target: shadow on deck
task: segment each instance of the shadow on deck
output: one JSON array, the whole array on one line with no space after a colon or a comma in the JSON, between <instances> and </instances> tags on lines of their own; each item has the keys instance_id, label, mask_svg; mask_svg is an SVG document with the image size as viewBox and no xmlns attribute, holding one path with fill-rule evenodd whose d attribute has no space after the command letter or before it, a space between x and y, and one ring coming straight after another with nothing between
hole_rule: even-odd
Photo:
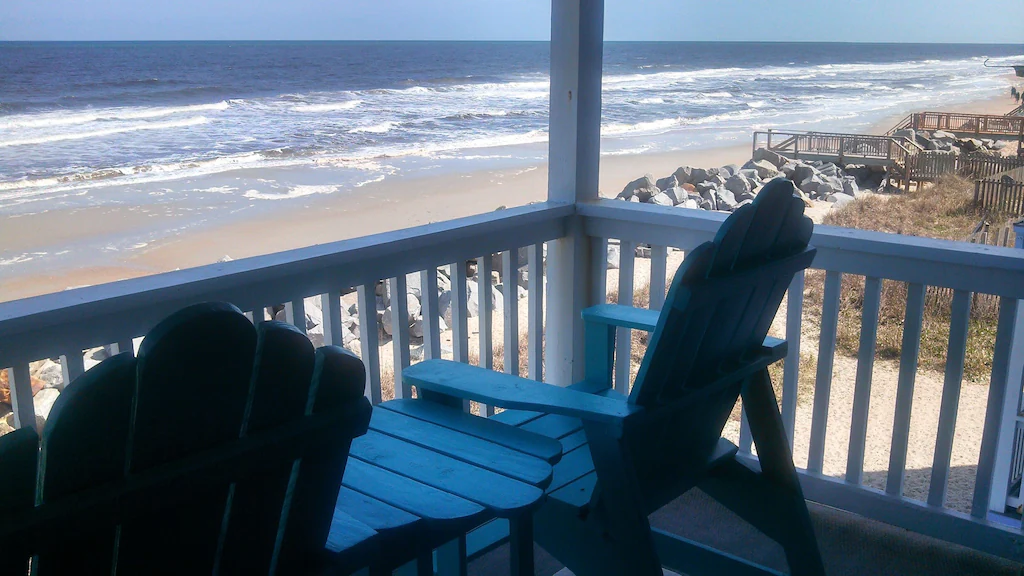
<instances>
[{"instance_id":1,"label":"shadow on deck","mask_svg":"<svg viewBox=\"0 0 1024 576\"><path fill-rule=\"evenodd\" d=\"M870 574L888 574L932 576L955 575L1001 576L1024 575L1024 565L979 552L962 546L931 538L836 509L811 503L809 507L828 575L833 576L860 576ZM787 566L781 548L702 492L694 489L651 516L652 526L701 542L785 573ZM469 563L470 576L492 576L508 574L508 546L504 545ZM537 546L536 575L553 576L563 566Z\"/></svg>"}]
</instances>

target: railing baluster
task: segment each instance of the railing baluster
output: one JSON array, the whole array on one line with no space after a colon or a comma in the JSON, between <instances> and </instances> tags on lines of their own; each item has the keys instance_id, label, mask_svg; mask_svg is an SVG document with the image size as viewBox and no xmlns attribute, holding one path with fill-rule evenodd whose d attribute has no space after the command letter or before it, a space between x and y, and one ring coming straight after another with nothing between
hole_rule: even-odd
<instances>
[{"instance_id":1,"label":"railing baluster","mask_svg":"<svg viewBox=\"0 0 1024 576\"><path fill-rule=\"evenodd\" d=\"M492 306L491 285L491 255L487 254L478 259L478 293L479 346L480 366L489 369L493 369L493 355L491 319Z\"/></svg>"},{"instance_id":2,"label":"railing baluster","mask_svg":"<svg viewBox=\"0 0 1024 576\"><path fill-rule=\"evenodd\" d=\"M60 356L60 361L62 369L62 380L61 391L73 381L85 372L83 354L81 350L71 350Z\"/></svg>"},{"instance_id":3,"label":"railing baluster","mask_svg":"<svg viewBox=\"0 0 1024 576\"><path fill-rule=\"evenodd\" d=\"M35 426L35 416L29 364L25 362L19 362L9 369L8 374L9 388L14 419L14 428L20 428L27 426Z\"/></svg>"},{"instance_id":4,"label":"railing baluster","mask_svg":"<svg viewBox=\"0 0 1024 576\"><path fill-rule=\"evenodd\" d=\"M914 388L919 355L926 290L923 284L909 284L901 348L901 353L889 464L885 490L889 495L901 496L903 486L910 427Z\"/></svg>"},{"instance_id":5,"label":"railing baluster","mask_svg":"<svg viewBox=\"0 0 1024 576\"><path fill-rule=\"evenodd\" d=\"M324 340L326 345L340 346L344 346L343 337L343 325L344 321L340 291L331 291L320 296L323 325ZM373 322L376 323L375 314L375 308Z\"/></svg>"},{"instance_id":6,"label":"railing baluster","mask_svg":"<svg viewBox=\"0 0 1024 576\"><path fill-rule=\"evenodd\" d=\"M651 251L651 276L649 288L649 308L653 310L661 310L665 300L666 292L667 262L668 251L666 246L652 246Z\"/></svg>"},{"instance_id":7,"label":"railing baluster","mask_svg":"<svg viewBox=\"0 0 1024 576\"><path fill-rule=\"evenodd\" d=\"M394 393L396 398L411 398L411 388L403 382L402 371L410 365L409 334L409 321L407 280L405 274L398 274L395 278L389 279L392 329L393 366L394 380Z\"/></svg>"},{"instance_id":8,"label":"railing baluster","mask_svg":"<svg viewBox=\"0 0 1024 576\"><path fill-rule=\"evenodd\" d=\"M469 359L467 289L466 264L464 260L449 265L452 286L451 311L452 325L453 359L457 362L468 363Z\"/></svg>"},{"instance_id":9,"label":"railing baluster","mask_svg":"<svg viewBox=\"0 0 1024 576\"><path fill-rule=\"evenodd\" d=\"M971 297L971 292L956 290L953 297L949 338L945 375L941 400L939 421L927 504L940 506L944 504L957 416L959 398L963 375Z\"/></svg>"},{"instance_id":10,"label":"railing baluster","mask_svg":"<svg viewBox=\"0 0 1024 576\"><path fill-rule=\"evenodd\" d=\"M808 461L808 471L816 473L822 473L830 393L836 342L840 292L842 273L830 270L826 274L820 332L819 354L816 377Z\"/></svg>"},{"instance_id":11,"label":"railing baluster","mask_svg":"<svg viewBox=\"0 0 1024 576\"><path fill-rule=\"evenodd\" d=\"M439 303L438 284L437 276L439 271L433 266L421 272L421 306L424 353L424 359L430 359L441 358L440 325L438 318Z\"/></svg>"},{"instance_id":12,"label":"railing baluster","mask_svg":"<svg viewBox=\"0 0 1024 576\"><path fill-rule=\"evenodd\" d=\"M608 244L607 239L601 238L593 238L591 241L591 256L592 260L591 265L593 277L591 284L591 289L590 302L594 304L603 304L607 303L607 294Z\"/></svg>"},{"instance_id":13,"label":"railing baluster","mask_svg":"<svg viewBox=\"0 0 1024 576\"><path fill-rule=\"evenodd\" d=\"M980 450L971 514L974 518L985 518L989 509L1002 511L1006 503L1006 493L1010 478L1009 471L1017 411L1020 399L1020 373L1011 360L1015 342L1024 335L1018 333L1019 300L1002 297L999 301L999 314L986 413Z\"/></svg>"},{"instance_id":14,"label":"railing baluster","mask_svg":"<svg viewBox=\"0 0 1024 576\"><path fill-rule=\"evenodd\" d=\"M377 323L375 289L376 283L357 286L357 307L360 318L360 346L361 358L366 368L367 376L365 395L375 405L382 401L382 393L379 352L379 335L377 327Z\"/></svg>"},{"instance_id":15,"label":"railing baluster","mask_svg":"<svg viewBox=\"0 0 1024 576\"><path fill-rule=\"evenodd\" d=\"M519 376L519 345L518 322L518 249L514 249L501 253L504 306L503 314L504 356L504 372Z\"/></svg>"},{"instance_id":16,"label":"railing baluster","mask_svg":"<svg viewBox=\"0 0 1024 576\"><path fill-rule=\"evenodd\" d=\"M305 304L303 298L298 298L290 302L285 303L285 312L286 322L293 325L305 335L307 330L306 323Z\"/></svg>"},{"instance_id":17,"label":"railing baluster","mask_svg":"<svg viewBox=\"0 0 1024 576\"><path fill-rule=\"evenodd\" d=\"M878 325L878 319L882 289L882 282L880 278L866 277L865 282L861 329L855 385L855 392L852 416L846 475L846 482L860 485L862 479L864 454L868 422L873 364L875 355Z\"/></svg>"},{"instance_id":18,"label":"railing baluster","mask_svg":"<svg viewBox=\"0 0 1024 576\"><path fill-rule=\"evenodd\" d=\"M618 304L626 306L633 306L635 253L633 241L620 240L620 262L618 288ZM615 389L622 394L629 394L629 385L631 354L631 330L626 328L618 328L616 332L615 373Z\"/></svg>"},{"instance_id":19,"label":"railing baluster","mask_svg":"<svg viewBox=\"0 0 1024 576\"><path fill-rule=\"evenodd\" d=\"M788 290L787 299L786 337L788 345L787 355L784 363L782 405L781 415L788 440L792 448L794 438L795 418L798 399L800 356L800 343L802 327L803 296L804 286L804 272L800 271L794 277Z\"/></svg>"},{"instance_id":20,"label":"railing baluster","mask_svg":"<svg viewBox=\"0 0 1024 576\"><path fill-rule=\"evenodd\" d=\"M478 259L478 338L480 367L493 370L492 315L492 287L491 283L492 265L492 255L486 254ZM485 415L489 416L494 414L494 407L486 404L483 408Z\"/></svg>"},{"instance_id":21,"label":"railing baluster","mask_svg":"<svg viewBox=\"0 0 1024 576\"><path fill-rule=\"evenodd\" d=\"M544 275L543 244L535 244L527 247L528 301L528 378L537 381L543 381L543 335L544 328L543 319Z\"/></svg>"}]
</instances>

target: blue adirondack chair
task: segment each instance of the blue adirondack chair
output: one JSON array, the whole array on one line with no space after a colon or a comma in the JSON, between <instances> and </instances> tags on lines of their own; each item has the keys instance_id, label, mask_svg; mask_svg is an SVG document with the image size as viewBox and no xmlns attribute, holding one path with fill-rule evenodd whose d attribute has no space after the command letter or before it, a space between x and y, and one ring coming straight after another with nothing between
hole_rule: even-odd
<instances>
[{"instance_id":1,"label":"blue adirondack chair","mask_svg":"<svg viewBox=\"0 0 1024 576\"><path fill-rule=\"evenodd\" d=\"M510 408L493 418L560 439L565 451L548 491L550 497L535 517L536 541L579 576L614 574L661 575L663 566L690 574L726 574L743 565L751 573L773 573L735 558L724 564L722 555L700 544L651 529L647 516L697 485L782 546L793 575L823 575L823 565L766 368L786 355L786 343L766 335L793 275L809 266L816 251L808 245L813 226L790 181L772 180L751 203L728 217L715 238L690 252L674 278L662 312L605 304L585 310L586 380L565 389L457 363L433 359L406 370L405 379L421 390ZM652 331L650 343L628 398L611 389L613 344L616 326ZM737 448L720 435L741 394L760 465L736 459Z\"/></svg>"},{"instance_id":2,"label":"blue adirondack chair","mask_svg":"<svg viewBox=\"0 0 1024 576\"><path fill-rule=\"evenodd\" d=\"M40 437L28 427L0 437L0 574L25 576L32 556L32 574L346 574L365 567L372 574L385 574L415 559L418 574L433 575L432 549L497 516L521 525L542 498L560 451L556 441L492 422L469 436L430 423L432 406L372 410L364 392L365 368L359 359L337 346L314 349L305 334L282 322L263 322L256 328L234 305L208 302L186 308L166 318L148 333L136 357L127 352L107 359L72 382L55 403ZM527 528L516 542L513 573L532 574L532 536ZM462 460L422 447L436 442L464 452Z\"/></svg>"}]
</instances>

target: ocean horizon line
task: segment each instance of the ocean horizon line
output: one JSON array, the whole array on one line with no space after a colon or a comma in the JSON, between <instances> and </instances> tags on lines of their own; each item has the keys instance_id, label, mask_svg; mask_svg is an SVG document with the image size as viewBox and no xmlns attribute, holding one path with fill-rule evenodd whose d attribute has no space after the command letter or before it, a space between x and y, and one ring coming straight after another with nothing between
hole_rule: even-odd
<instances>
[{"instance_id":1,"label":"ocean horizon line","mask_svg":"<svg viewBox=\"0 0 1024 576\"><path fill-rule=\"evenodd\" d=\"M414 43L503 44L549 44L551 40L524 39L317 39L170 39L148 40L131 39L45 40L8 40L0 39L0 45L9 44L190 44L261 43L294 44L331 44L389 43L393 44ZM605 39L604 44L681 44L766 45L812 45L891 46L986 46L1003 47L1024 46L1024 42L910 42L896 41L888 42L864 41L777 40L613 40Z\"/></svg>"}]
</instances>

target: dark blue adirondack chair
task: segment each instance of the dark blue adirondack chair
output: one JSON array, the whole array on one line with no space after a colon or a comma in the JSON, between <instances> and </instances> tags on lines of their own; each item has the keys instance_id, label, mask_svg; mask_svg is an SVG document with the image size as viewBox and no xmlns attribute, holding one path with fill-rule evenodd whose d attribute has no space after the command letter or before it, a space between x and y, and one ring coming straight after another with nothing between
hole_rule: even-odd
<instances>
[{"instance_id":1,"label":"dark blue adirondack chair","mask_svg":"<svg viewBox=\"0 0 1024 576\"><path fill-rule=\"evenodd\" d=\"M557 441L491 421L464 434L432 423L436 418L457 423L468 414L420 402L396 401L373 413L364 395L365 369L360 359L338 347L313 348L307 336L285 322L264 322L255 327L234 305L208 302L186 308L161 321L144 339L137 358L127 352L107 359L72 382L56 401L40 437L29 427L0 438L0 576L25 575L31 556L33 574L345 574L364 568L376 576L415 560L417 575L433 575L433 549L498 516L529 528L531 512L542 499L560 451ZM513 574L532 574L532 535L527 528L514 542ZM465 570L462 555L448 564Z\"/></svg>"},{"instance_id":2,"label":"dark blue adirondack chair","mask_svg":"<svg viewBox=\"0 0 1024 576\"><path fill-rule=\"evenodd\" d=\"M688 574L728 574L741 566L749 573L773 573L735 558L724 564L722 555L700 544L651 529L647 516L697 485L782 546L793 574L820 575L823 565L766 368L786 355L786 343L766 335L793 275L809 266L816 251L808 245L813 226L790 181L772 180L752 202L728 217L715 238L690 252L675 277L661 313L608 304L586 310L586 380L565 389L457 363L435 360L419 363L404 374L418 389L512 409L493 418L560 439L565 452L548 489L549 499L535 516L536 541L579 576L614 574L661 575L663 565ZM616 326L654 332L629 397L623 397L611 389L612 357ZM760 465L736 459L737 448L720 435L741 394Z\"/></svg>"},{"instance_id":3,"label":"dark blue adirondack chair","mask_svg":"<svg viewBox=\"0 0 1024 576\"><path fill-rule=\"evenodd\" d=\"M336 348L313 349L305 335L282 323L267 323L256 330L240 311L228 304L215 303L192 306L166 318L147 335L136 358L129 352L109 358L70 383L54 405L40 438L29 427L0 438L0 473L15 484L0 506L0 574L24 576L31 556L33 574L286 574L318 572L333 565L357 569L374 555L376 531L335 509L351 441L367 430L371 410L351 356Z\"/></svg>"}]
</instances>

